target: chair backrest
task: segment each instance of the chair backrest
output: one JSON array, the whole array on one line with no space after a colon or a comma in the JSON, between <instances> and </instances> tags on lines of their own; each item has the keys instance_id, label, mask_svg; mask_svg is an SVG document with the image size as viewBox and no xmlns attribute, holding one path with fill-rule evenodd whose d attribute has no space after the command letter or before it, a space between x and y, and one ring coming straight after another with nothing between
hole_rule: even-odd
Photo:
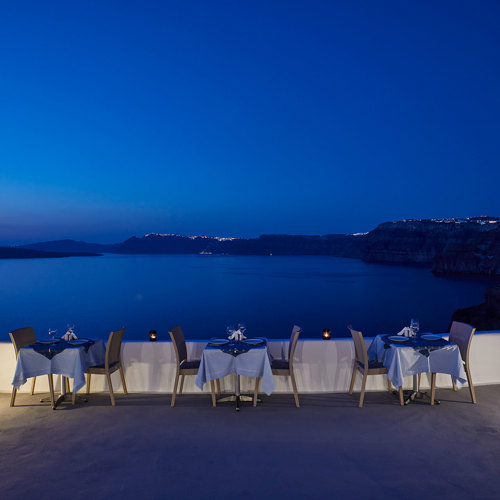
<instances>
[{"instance_id":1,"label":"chair backrest","mask_svg":"<svg viewBox=\"0 0 500 500\"><path fill-rule=\"evenodd\" d=\"M461 355L462 359L466 364L468 361L469 351L473 335L476 329L472 326L461 322L453 321L450 331L449 338L450 341L458 345Z\"/></svg>"},{"instance_id":2,"label":"chair backrest","mask_svg":"<svg viewBox=\"0 0 500 500\"><path fill-rule=\"evenodd\" d=\"M27 327L18 329L8 333L11 339L15 350L16 358L20 349L36 342L36 336L33 327Z\"/></svg>"},{"instance_id":3,"label":"chair backrest","mask_svg":"<svg viewBox=\"0 0 500 500\"><path fill-rule=\"evenodd\" d=\"M108 369L112 365L117 362L121 362L121 346L124 334L125 328L124 326L121 330L116 331L112 331L109 336L108 341L106 348L105 363L105 368Z\"/></svg>"},{"instance_id":4,"label":"chair backrest","mask_svg":"<svg viewBox=\"0 0 500 500\"><path fill-rule=\"evenodd\" d=\"M368 355L366 345L363 336L362 332L354 330L349 326L348 328L350 332L354 342L355 352L355 356L356 362L361 363L364 367L368 368Z\"/></svg>"},{"instance_id":5,"label":"chair backrest","mask_svg":"<svg viewBox=\"0 0 500 500\"><path fill-rule=\"evenodd\" d=\"M185 340L181 326L174 326L169 333L172 340L177 358L178 367L185 359L187 362L187 350Z\"/></svg>"},{"instance_id":6,"label":"chair backrest","mask_svg":"<svg viewBox=\"0 0 500 500\"><path fill-rule=\"evenodd\" d=\"M299 336L302 331L302 330L299 326L295 325L294 326L291 335L289 343L288 356L289 365L292 366L293 362L294 353L296 348Z\"/></svg>"}]
</instances>

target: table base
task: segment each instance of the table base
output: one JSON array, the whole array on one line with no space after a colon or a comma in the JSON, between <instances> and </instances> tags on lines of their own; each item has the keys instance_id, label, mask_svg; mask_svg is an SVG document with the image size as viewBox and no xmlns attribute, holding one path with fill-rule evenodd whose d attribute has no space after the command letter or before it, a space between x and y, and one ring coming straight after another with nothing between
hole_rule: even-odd
<instances>
[{"instance_id":1,"label":"table base","mask_svg":"<svg viewBox=\"0 0 500 500\"><path fill-rule=\"evenodd\" d=\"M408 390L404 390L403 392L404 404L407 405L417 399L422 400L426 399L429 403L431 401L431 397L427 392L421 391ZM434 403L435 405L439 405L440 401L435 398ZM399 394L395 391L393 393L399 400Z\"/></svg>"},{"instance_id":2,"label":"table base","mask_svg":"<svg viewBox=\"0 0 500 500\"><path fill-rule=\"evenodd\" d=\"M217 399L217 403L222 402L220 403L229 402L235 403L236 411L240 411L240 402L253 402L253 397L249 396L241 395L232 395L230 396L226 396L219 399ZM257 402L261 402L261 400L257 398Z\"/></svg>"}]
</instances>

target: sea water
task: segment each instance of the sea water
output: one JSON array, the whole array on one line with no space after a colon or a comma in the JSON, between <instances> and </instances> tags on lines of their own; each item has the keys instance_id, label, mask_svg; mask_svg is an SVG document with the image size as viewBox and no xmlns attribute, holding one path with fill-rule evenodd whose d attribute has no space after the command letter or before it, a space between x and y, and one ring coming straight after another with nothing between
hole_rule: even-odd
<instances>
[{"instance_id":1,"label":"sea water","mask_svg":"<svg viewBox=\"0 0 500 500\"><path fill-rule=\"evenodd\" d=\"M428 268L364 263L359 260L319 256L230 256L208 255L107 255L100 257L79 257L51 259L0 260L0 339L6 341L10 330L25 326L33 326L38 337L44 338L49 328L57 328L61 336L68 325L74 325L78 336L107 338L110 331L126 326L125 340L147 340L149 330L156 329L160 340L169 340L168 330L175 325L182 325L186 339L202 339L225 335L226 326L244 322L247 327L246 336L288 337L295 323L303 328L302 338L321 338L323 328L331 328L333 337L350 336L346 326L350 324L368 336L384 333L396 333L413 318L419 318L421 331L438 332L447 331L453 311L483 302L485 289L493 281L485 279L449 278L434 276Z\"/></svg>"}]
</instances>

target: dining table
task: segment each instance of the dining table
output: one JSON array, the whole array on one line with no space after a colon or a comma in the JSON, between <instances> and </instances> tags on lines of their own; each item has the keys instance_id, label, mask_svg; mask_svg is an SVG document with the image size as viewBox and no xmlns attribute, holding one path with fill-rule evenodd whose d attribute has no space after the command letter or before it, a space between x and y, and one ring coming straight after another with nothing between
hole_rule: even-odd
<instances>
[{"instance_id":1,"label":"dining table","mask_svg":"<svg viewBox=\"0 0 500 500\"><path fill-rule=\"evenodd\" d=\"M259 337L250 339L237 340L219 339L211 339L203 351L200 364L195 383L201 391L206 382L217 380L232 374L235 375L234 394L217 400L221 402L228 401L235 403L236 410L240 411L240 403L244 401L251 401L253 398L241 394L240 376L262 378L262 390L269 396L275 388L275 383L271 368L271 356L268 350L266 337Z\"/></svg>"},{"instance_id":2,"label":"dining table","mask_svg":"<svg viewBox=\"0 0 500 500\"><path fill-rule=\"evenodd\" d=\"M85 371L91 366L105 364L105 349L102 339L79 338L67 341L63 339L54 339L40 340L19 350L12 385L18 389L25 384L28 378L51 374L61 375L61 394L51 407L55 409L63 402L68 400L69 393L66 389L66 379L73 379L73 394L85 386Z\"/></svg>"},{"instance_id":3,"label":"dining table","mask_svg":"<svg viewBox=\"0 0 500 500\"><path fill-rule=\"evenodd\" d=\"M405 405L417 399L429 398L427 393L419 390L418 375L422 373L444 373L452 376L457 388L461 388L467 381L462 359L458 345L446 339L444 335L424 333L411 337L400 335L379 334L374 338L368 350L369 361L379 361L388 369L387 377L396 389L403 386L405 376L413 376L413 386L411 391L405 391ZM434 403L439 404L438 399Z\"/></svg>"}]
</instances>

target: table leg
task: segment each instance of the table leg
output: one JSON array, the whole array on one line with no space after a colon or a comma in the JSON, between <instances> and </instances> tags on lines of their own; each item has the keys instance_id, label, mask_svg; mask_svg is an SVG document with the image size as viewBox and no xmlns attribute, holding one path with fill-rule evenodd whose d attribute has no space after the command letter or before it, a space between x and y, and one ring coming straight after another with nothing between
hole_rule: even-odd
<instances>
[{"instance_id":1,"label":"table leg","mask_svg":"<svg viewBox=\"0 0 500 500\"><path fill-rule=\"evenodd\" d=\"M421 399L419 400L426 399L431 401L431 397L427 393L419 390L418 373L413 376L413 389L410 391L404 391L404 404L407 405L416 399ZM434 400L434 404L440 404L440 400Z\"/></svg>"},{"instance_id":2,"label":"table leg","mask_svg":"<svg viewBox=\"0 0 500 500\"><path fill-rule=\"evenodd\" d=\"M217 402L235 402L235 407L236 411L240 411L240 402L248 402L253 401L253 397L247 396L241 394L240 378L240 374L235 374L235 391L234 395L230 396L226 396L217 400Z\"/></svg>"}]
</instances>

